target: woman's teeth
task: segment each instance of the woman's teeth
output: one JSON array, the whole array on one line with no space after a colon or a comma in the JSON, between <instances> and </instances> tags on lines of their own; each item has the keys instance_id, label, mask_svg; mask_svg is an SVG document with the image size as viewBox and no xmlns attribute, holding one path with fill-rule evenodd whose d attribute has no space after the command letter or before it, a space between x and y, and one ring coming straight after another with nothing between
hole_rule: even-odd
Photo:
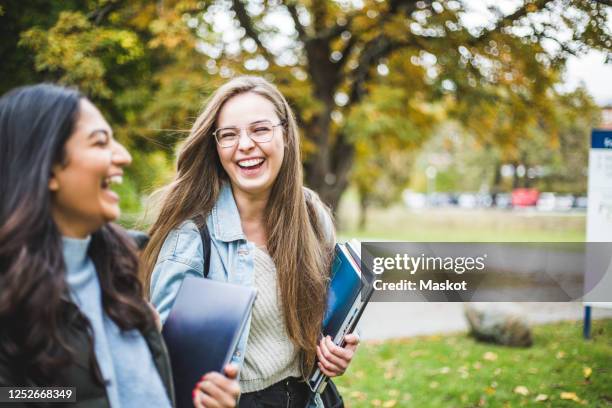
<instances>
[{"instance_id":1,"label":"woman's teeth","mask_svg":"<svg viewBox=\"0 0 612 408\"><path fill-rule=\"evenodd\" d=\"M243 168L247 168L256 166L262 163L263 163L264 159L263 158L260 158L256 159L251 159L240 161L238 163L239 166Z\"/></svg>"},{"instance_id":2,"label":"woman's teeth","mask_svg":"<svg viewBox=\"0 0 612 408\"><path fill-rule=\"evenodd\" d=\"M102 185L103 188L107 188L112 184L122 184L123 180L123 177L119 175L115 175L107 178L103 180Z\"/></svg>"}]
</instances>

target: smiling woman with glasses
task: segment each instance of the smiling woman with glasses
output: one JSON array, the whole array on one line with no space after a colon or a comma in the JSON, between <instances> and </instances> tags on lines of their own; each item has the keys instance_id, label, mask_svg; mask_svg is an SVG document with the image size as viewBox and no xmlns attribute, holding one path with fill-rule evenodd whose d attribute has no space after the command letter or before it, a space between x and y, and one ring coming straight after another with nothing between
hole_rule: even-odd
<instances>
[{"instance_id":1,"label":"smiling woman with glasses","mask_svg":"<svg viewBox=\"0 0 612 408\"><path fill-rule=\"evenodd\" d=\"M356 335L347 335L345 349L334 345L330 339L318 339L326 306L326 294L335 235L331 214L314 193L303 186L298 130L293 113L284 97L274 86L262 78L249 76L234 78L216 91L195 123L179 155L176 178L165 190L160 214L150 230L151 240L144 253L144 276L154 304L165 322L184 277L191 275L256 287L258 291L251 318L232 359L240 368L241 407L305 407L310 392L304 380L319 359L319 366L328 376L342 375L351 360L358 343ZM210 265L204 261L204 245L199 232L206 227L210 234Z\"/></svg>"},{"instance_id":2,"label":"smiling woman with glasses","mask_svg":"<svg viewBox=\"0 0 612 408\"><path fill-rule=\"evenodd\" d=\"M250 124L244 128L248 137L252 139L256 143L264 143L268 142L273 138L275 129L276 127L283 126L282 122L275 125L268 120L260 120ZM214 134L217 142L222 148L229 148L234 146L239 140L243 128L234 127L226 127L215 130Z\"/></svg>"}]
</instances>

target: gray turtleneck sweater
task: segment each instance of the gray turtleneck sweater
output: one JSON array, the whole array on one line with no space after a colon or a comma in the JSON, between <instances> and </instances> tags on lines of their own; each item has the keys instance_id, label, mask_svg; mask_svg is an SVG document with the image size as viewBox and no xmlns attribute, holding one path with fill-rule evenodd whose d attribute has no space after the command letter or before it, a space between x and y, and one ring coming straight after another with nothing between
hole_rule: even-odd
<instances>
[{"instance_id":1,"label":"gray turtleneck sweater","mask_svg":"<svg viewBox=\"0 0 612 408\"><path fill-rule=\"evenodd\" d=\"M138 330L123 331L103 312L101 290L93 261L86 255L91 238L79 239L63 237L63 253L66 266L66 278L74 301L89 320L93 330L95 356L106 384L107 394L111 408L143 406L141 407L167 408L171 405L147 344Z\"/></svg>"}]
</instances>

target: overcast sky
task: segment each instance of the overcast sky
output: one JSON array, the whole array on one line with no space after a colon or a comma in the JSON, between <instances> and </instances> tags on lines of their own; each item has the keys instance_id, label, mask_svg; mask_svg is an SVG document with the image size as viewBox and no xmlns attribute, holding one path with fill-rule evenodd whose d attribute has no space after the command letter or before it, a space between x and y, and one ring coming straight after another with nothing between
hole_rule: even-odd
<instances>
[{"instance_id":1,"label":"overcast sky","mask_svg":"<svg viewBox=\"0 0 612 408\"><path fill-rule=\"evenodd\" d=\"M589 92L595 99L599 105L612 105L612 64L604 64L605 56L598 52L592 52L579 58L571 57L568 62L564 89L569 90L573 89L581 83L584 83ZM467 8L470 12L463 18L468 26L476 26L485 25L489 22L494 20L494 16L486 8L493 5L501 8L504 13L510 13L524 2L521 0L467 0L465 3ZM608 25L612 30L612 12L609 14Z\"/></svg>"},{"instance_id":2,"label":"overcast sky","mask_svg":"<svg viewBox=\"0 0 612 408\"><path fill-rule=\"evenodd\" d=\"M582 81L586 86L590 93L601 106L606 105L612 105L612 64L604 64L605 57L600 53L592 52L585 56L580 58L572 58L568 63L566 81L568 88L573 88Z\"/></svg>"}]
</instances>

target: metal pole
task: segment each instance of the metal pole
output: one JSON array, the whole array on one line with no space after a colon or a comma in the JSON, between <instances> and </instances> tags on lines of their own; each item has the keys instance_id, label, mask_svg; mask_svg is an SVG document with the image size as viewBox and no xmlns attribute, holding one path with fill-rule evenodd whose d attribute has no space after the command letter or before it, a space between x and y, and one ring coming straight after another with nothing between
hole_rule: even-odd
<instances>
[{"instance_id":1,"label":"metal pole","mask_svg":"<svg viewBox=\"0 0 612 408\"><path fill-rule=\"evenodd\" d=\"M583 335L584 339L588 339L587 340L591 338L591 306L585 306L584 320L583 331Z\"/></svg>"}]
</instances>

